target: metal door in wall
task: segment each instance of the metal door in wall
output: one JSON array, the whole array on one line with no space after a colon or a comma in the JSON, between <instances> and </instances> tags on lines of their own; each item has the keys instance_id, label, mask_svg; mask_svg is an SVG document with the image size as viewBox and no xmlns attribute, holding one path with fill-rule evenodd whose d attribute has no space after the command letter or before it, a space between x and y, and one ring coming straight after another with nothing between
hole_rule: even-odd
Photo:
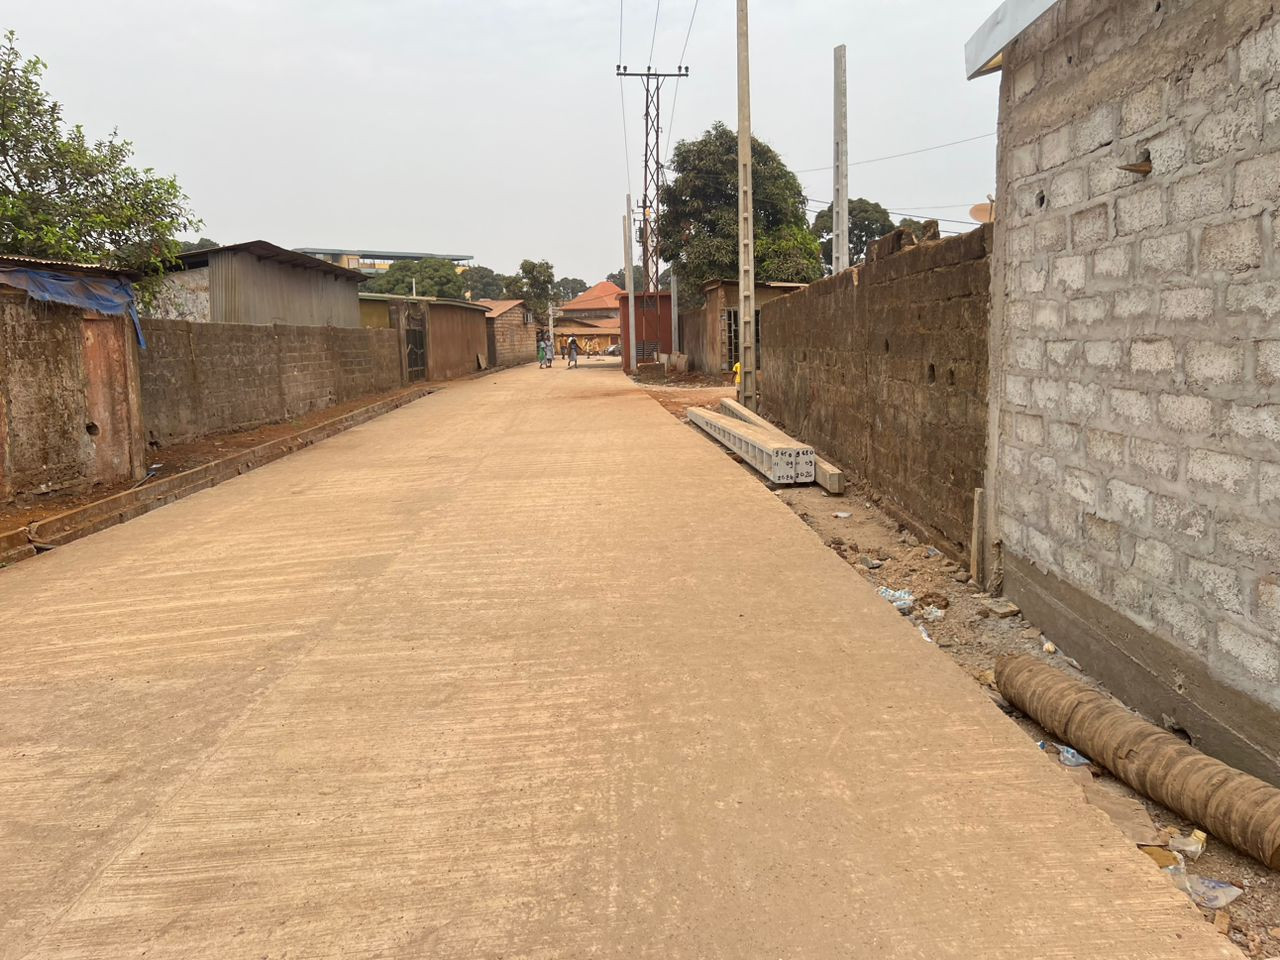
<instances>
[{"instance_id":1,"label":"metal door in wall","mask_svg":"<svg viewBox=\"0 0 1280 960\"><path fill-rule=\"evenodd\" d=\"M85 431L92 450L92 476L95 481L109 484L132 476L131 450L131 426L125 322L121 317L86 317L82 321L86 411Z\"/></svg>"},{"instance_id":2,"label":"metal door in wall","mask_svg":"<svg viewBox=\"0 0 1280 960\"><path fill-rule=\"evenodd\" d=\"M405 331L406 341L408 379L412 382L425 379L426 373L426 354L425 331L422 327L408 326Z\"/></svg>"}]
</instances>

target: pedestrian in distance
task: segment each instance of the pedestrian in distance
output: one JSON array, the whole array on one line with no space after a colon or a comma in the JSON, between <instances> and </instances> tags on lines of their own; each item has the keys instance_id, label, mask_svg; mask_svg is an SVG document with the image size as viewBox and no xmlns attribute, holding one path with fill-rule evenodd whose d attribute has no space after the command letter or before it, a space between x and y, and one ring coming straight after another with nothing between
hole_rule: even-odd
<instances>
[{"instance_id":1,"label":"pedestrian in distance","mask_svg":"<svg viewBox=\"0 0 1280 960\"><path fill-rule=\"evenodd\" d=\"M546 367L546 352L545 343L540 336L538 337L536 342L537 348L537 356L540 369Z\"/></svg>"},{"instance_id":2,"label":"pedestrian in distance","mask_svg":"<svg viewBox=\"0 0 1280 960\"><path fill-rule=\"evenodd\" d=\"M568 368L577 368L580 349L576 336L570 336L567 343L568 363Z\"/></svg>"},{"instance_id":3,"label":"pedestrian in distance","mask_svg":"<svg viewBox=\"0 0 1280 960\"><path fill-rule=\"evenodd\" d=\"M555 355L555 349L554 342L549 332L546 337L546 347L547 367L550 368L552 367Z\"/></svg>"}]
</instances>

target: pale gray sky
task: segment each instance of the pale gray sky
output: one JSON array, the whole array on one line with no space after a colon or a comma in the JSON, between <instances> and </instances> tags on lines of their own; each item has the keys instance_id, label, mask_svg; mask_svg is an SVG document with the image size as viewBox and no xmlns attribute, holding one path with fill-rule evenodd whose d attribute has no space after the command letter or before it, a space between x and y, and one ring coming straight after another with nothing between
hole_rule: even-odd
<instances>
[{"instance_id":1,"label":"pale gray sky","mask_svg":"<svg viewBox=\"0 0 1280 960\"><path fill-rule=\"evenodd\" d=\"M20 49L48 61L47 88L92 135L115 127L135 142L139 162L178 176L209 236L224 243L260 238L286 246L356 247L473 254L480 263L508 273L525 257L550 259L560 273L595 282L621 263L620 217L627 185L618 91L619 2L613 0L210 0L177 3L155 0L47 0L7 4L0 26L18 30ZM849 46L851 159L873 158L995 131L998 79L964 79L963 43L996 5L996 0L752 0L753 129L795 169L829 167L800 177L812 198L831 200L832 46ZM914 214L961 218L994 187L994 138L916 156L852 167L849 191ZM717 119L736 127L734 0L700 0L671 127L675 139L696 136ZM624 0L623 59L633 70L645 67L658 10L654 68L675 68L695 0ZM632 188L639 194L643 105L639 81L626 82ZM668 116L674 87L663 90Z\"/></svg>"}]
</instances>

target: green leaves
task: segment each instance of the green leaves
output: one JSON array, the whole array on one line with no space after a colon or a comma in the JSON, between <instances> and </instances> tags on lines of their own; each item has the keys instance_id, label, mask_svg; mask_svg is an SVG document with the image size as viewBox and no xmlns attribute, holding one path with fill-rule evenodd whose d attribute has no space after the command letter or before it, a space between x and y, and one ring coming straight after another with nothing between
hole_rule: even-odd
<instances>
[{"instance_id":1,"label":"green leaves","mask_svg":"<svg viewBox=\"0 0 1280 960\"><path fill-rule=\"evenodd\" d=\"M364 287L368 292L401 295L412 295L458 299L463 299L466 291L466 282L453 262L441 259L429 258L420 261L397 261L383 274L366 282Z\"/></svg>"},{"instance_id":2,"label":"green leaves","mask_svg":"<svg viewBox=\"0 0 1280 960\"><path fill-rule=\"evenodd\" d=\"M81 126L65 126L61 105L47 97L40 84L45 64L38 57L24 58L16 46L16 35L10 30L0 45L0 251L33 256L84 261L156 274L172 261L179 248L174 235L200 226L176 180L130 166L133 145L113 131L109 138L90 143Z\"/></svg>"},{"instance_id":3,"label":"green leaves","mask_svg":"<svg viewBox=\"0 0 1280 960\"><path fill-rule=\"evenodd\" d=\"M680 142L675 148L671 168L675 175L662 191L659 253L663 260L675 264L678 277L692 298L707 280L736 277L738 268L738 216L737 135L722 123L716 123L698 140ZM753 137L752 144L752 182L757 276L761 282L782 281L808 282L821 276L820 250L817 241L810 235L801 183L772 148Z\"/></svg>"},{"instance_id":4,"label":"green leaves","mask_svg":"<svg viewBox=\"0 0 1280 960\"><path fill-rule=\"evenodd\" d=\"M848 200L850 264L856 263L864 257L867 245L872 241L892 231L895 227L889 214L881 205L862 198ZM816 215L810 232L820 241L823 261L829 271L832 263L833 207L829 205Z\"/></svg>"}]
</instances>

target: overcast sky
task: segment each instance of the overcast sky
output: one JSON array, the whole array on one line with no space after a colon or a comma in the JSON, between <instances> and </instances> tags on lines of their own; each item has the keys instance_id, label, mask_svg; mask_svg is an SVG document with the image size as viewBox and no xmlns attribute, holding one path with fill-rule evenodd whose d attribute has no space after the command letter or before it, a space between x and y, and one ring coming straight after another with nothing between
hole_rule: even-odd
<instances>
[{"instance_id":1,"label":"overcast sky","mask_svg":"<svg viewBox=\"0 0 1280 960\"><path fill-rule=\"evenodd\" d=\"M621 264L621 219L627 187L618 81L619 3L614 0L214 0L177 3L154 0L6 2L2 26L18 30L20 49L47 61L46 85L72 119L98 135L116 127L135 144L139 162L178 177L210 237L224 244L261 238L286 246L351 247L467 254L506 273L525 257L550 259L559 273L594 281ZM828 166L800 176L810 197L831 200L832 46L849 45L850 159L857 161L994 132L998 79L964 80L963 43L996 6L996 0L751 0L753 129L796 170ZM896 211L961 219L994 188L994 137L933 152L851 168L850 196L867 196ZM695 137L717 119L736 127L734 0L699 0L688 48L689 79L663 90L668 132L677 139ZM652 41L654 68L676 67L695 0L623 0L622 59L634 71L647 65ZM641 190L642 84L631 79L626 90L632 188Z\"/></svg>"}]
</instances>

